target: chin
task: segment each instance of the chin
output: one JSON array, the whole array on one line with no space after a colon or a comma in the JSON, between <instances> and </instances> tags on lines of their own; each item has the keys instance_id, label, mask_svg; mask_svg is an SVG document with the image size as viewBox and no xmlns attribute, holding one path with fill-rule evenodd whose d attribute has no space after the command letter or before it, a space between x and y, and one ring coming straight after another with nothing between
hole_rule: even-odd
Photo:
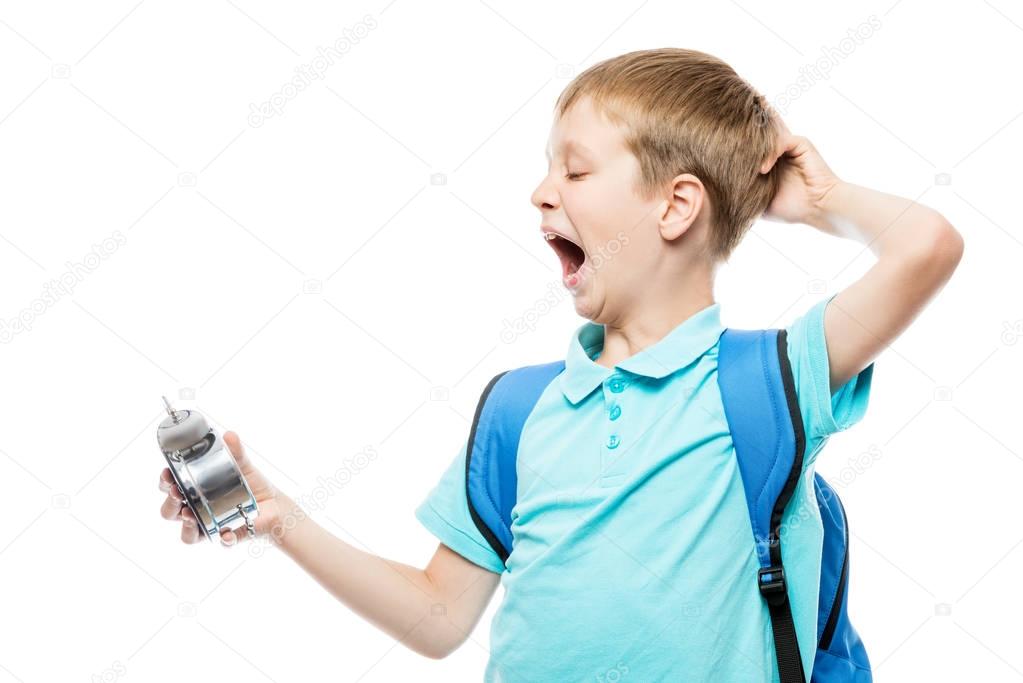
<instances>
[{"instance_id":1,"label":"chin","mask_svg":"<svg viewBox=\"0 0 1023 683\"><path fill-rule=\"evenodd\" d=\"M602 307L585 294L579 294L574 297L573 301L576 312L579 316L596 323L600 322L597 318Z\"/></svg>"}]
</instances>

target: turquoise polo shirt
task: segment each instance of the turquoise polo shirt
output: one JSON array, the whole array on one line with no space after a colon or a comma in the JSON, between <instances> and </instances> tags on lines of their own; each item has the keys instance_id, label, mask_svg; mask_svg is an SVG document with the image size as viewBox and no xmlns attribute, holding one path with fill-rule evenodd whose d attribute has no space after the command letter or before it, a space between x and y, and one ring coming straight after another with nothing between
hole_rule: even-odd
<instances>
[{"instance_id":1,"label":"turquoise polo shirt","mask_svg":"<svg viewBox=\"0 0 1023 683\"><path fill-rule=\"evenodd\" d=\"M609 369L595 363L603 347L604 327L587 321L573 334L563 371L547 386L525 423L519 447L517 502L512 513L513 550L505 567L472 522L465 497L465 443L435 487L415 510L418 520L444 544L477 565L501 574L504 597L492 621L485 681L506 683L548 681L778 681L770 616L756 584L758 565L743 488L717 382L718 341L723 329L717 302L685 320L659 341ZM805 671L811 671L815 653L822 528L812 482L815 458L828 436L859 421L867 408L873 363L832 394L822 315L830 297L820 300L786 328L789 357L806 434L806 454L799 482L783 519L782 542L794 619Z\"/></svg>"}]
</instances>

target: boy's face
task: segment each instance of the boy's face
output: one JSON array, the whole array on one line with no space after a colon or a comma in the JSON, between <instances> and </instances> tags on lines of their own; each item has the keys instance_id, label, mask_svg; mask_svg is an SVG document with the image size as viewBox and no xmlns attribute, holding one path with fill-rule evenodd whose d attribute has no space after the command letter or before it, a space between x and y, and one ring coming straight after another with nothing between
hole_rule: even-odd
<instances>
[{"instance_id":1,"label":"boy's face","mask_svg":"<svg viewBox=\"0 0 1023 683\"><path fill-rule=\"evenodd\" d=\"M541 212L541 230L561 260L563 283L573 295L576 310L579 315L598 323L617 322L641 295L663 254L663 243L657 227L659 212L666 204L662 197L644 198L637 192L640 170L639 161L627 147L622 130L595 109L590 98L584 95L552 126L547 152L549 165L547 174L532 194L531 201Z\"/></svg>"}]
</instances>

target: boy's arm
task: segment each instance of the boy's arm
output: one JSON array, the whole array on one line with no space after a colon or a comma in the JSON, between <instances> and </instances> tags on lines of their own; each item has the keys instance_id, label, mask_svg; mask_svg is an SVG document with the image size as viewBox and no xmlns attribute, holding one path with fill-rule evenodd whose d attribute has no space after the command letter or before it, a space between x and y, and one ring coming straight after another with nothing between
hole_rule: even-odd
<instances>
[{"instance_id":1,"label":"boy's arm","mask_svg":"<svg viewBox=\"0 0 1023 683\"><path fill-rule=\"evenodd\" d=\"M878 261L858 280L836 295L823 316L830 369L830 388L833 393L870 364L913 321L927 303L948 280L962 258L963 239L940 213L916 202L845 182L836 177L807 138L792 135L777 116L779 148L759 169L764 174L778 164L779 182L777 191L763 217L771 220L804 223L832 235L857 240L873 251Z\"/></svg>"},{"instance_id":2,"label":"boy's arm","mask_svg":"<svg viewBox=\"0 0 1023 683\"><path fill-rule=\"evenodd\" d=\"M444 545L440 544L426 569L420 569L359 550L324 530L293 500L277 490L253 464L236 433L227 431L223 438L258 502L259 514L255 521L256 535L270 539L335 597L355 612L417 653L433 658L441 658L451 653L467 639L493 595L501 575L474 564ZM160 511L165 519L181 522L181 540L192 545L202 540L195 518L185 504L168 468L164 468L160 477L160 489L167 494ZM225 544L230 545L244 541L247 537L225 529L220 533Z\"/></svg>"},{"instance_id":3,"label":"boy's arm","mask_svg":"<svg viewBox=\"0 0 1023 683\"><path fill-rule=\"evenodd\" d=\"M913 201L840 181L826 196L822 209L810 225L834 235L860 241L876 255L877 261L862 277L837 294L825 310L824 321L830 368L830 385L833 393L873 361L919 314L923 308L951 277L963 254L963 239L940 213Z\"/></svg>"},{"instance_id":4,"label":"boy's arm","mask_svg":"<svg viewBox=\"0 0 1023 683\"><path fill-rule=\"evenodd\" d=\"M362 551L333 536L301 511L293 501L283 496L282 510L295 510L294 517L300 520L277 540L279 547L336 598L358 614L414 651L430 658L442 658L454 651L467 639L493 595L501 575L477 566L441 543L425 570L420 569Z\"/></svg>"}]
</instances>

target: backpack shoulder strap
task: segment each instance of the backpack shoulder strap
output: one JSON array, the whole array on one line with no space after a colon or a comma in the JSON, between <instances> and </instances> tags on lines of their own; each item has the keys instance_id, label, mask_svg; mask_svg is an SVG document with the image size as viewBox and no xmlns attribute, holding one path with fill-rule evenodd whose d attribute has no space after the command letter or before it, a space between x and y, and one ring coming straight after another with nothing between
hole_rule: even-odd
<instances>
[{"instance_id":1,"label":"backpack shoulder strap","mask_svg":"<svg viewBox=\"0 0 1023 683\"><path fill-rule=\"evenodd\" d=\"M785 329L750 330L726 329L720 341L718 363L719 386L743 484L760 566L757 581L770 613L781 683L804 683L805 679L789 601L781 550L780 530L783 512L794 491L801 473L805 447L805 436L788 357Z\"/></svg>"},{"instance_id":2,"label":"backpack shoulder strap","mask_svg":"<svg viewBox=\"0 0 1023 683\"><path fill-rule=\"evenodd\" d=\"M529 366L503 372L492 378L481 394L472 423L466 451L466 494L470 515L477 528L504 563L512 551L511 514L517 495L517 480L516 461L521 432L526 421L544 390L564 368L564 360L545 364Z\"/></svg>"}]
</instances>

